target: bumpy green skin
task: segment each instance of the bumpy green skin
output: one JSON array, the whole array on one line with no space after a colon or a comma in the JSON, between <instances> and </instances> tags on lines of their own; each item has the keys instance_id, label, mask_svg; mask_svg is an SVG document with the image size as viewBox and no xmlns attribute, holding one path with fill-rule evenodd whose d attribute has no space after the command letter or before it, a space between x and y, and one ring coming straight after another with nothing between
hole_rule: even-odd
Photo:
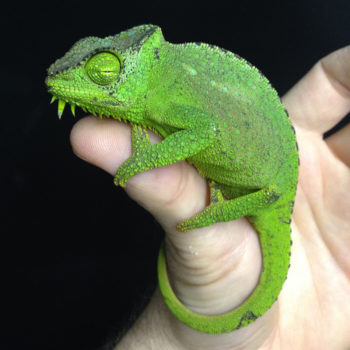
<instances>
[{"instance_id":1,"label":"bumpy green skin","mask_svg":"<svg viewBox=\"0 0 350 350\"><path fill-rule=\"evenodd\" d=\"M292 125L278 96L265 77L254 67L238 56L217 47L201 43L191 43L174 45L165 41L159 27L151 25L143 25L104 39L90 37L79 41L66 54L49 68L46 83L50 92L59 102L59 117L63 111L65 103L71 104L73 113L76 105L95 114L102 115L129 122L132 126L132 139L133 155L118 169L114 184L123 186L133 176L147 170L168 165L185 159L196 167L199 173L210 181L211 203L204 211L178 224L177 229L186 231L224 221L232 221L245 215L259 234L263 258L263 268L258 285L251 295L237 308L225 314L214 316L199 315L188 310L177 298L172 290L167 277L166 262L163 247L160 252L158 266L160 287L166 303L175 316L190 327L203 332L212 333L229 332L247 325L266 312L277 298L287 275L290 257L290 226L298 174L298 154L295 135ZM164 139L155 145L150 144L146 128L154 131Z\"/></svg>"}]
</instances>

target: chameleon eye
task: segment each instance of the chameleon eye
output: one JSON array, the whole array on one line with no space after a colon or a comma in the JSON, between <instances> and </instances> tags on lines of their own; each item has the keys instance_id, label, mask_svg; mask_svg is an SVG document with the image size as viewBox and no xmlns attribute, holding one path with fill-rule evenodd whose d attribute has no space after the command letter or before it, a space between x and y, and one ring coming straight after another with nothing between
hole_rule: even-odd
<instances>
[{"instance_id":1,"label":"chameleon eye","mask_svg":"<svg viewBox=\"0 0 350 350\"><path fill-rule=\"evenodd\" d=\"M86 63L85 68L87 74L91 80L97 84L102 85L106 85L111 83L116 80L119 74L120 70L120 62L118 58L113 54L109 52L101 52L91 57Z\"/></svg>"}]
</instances>

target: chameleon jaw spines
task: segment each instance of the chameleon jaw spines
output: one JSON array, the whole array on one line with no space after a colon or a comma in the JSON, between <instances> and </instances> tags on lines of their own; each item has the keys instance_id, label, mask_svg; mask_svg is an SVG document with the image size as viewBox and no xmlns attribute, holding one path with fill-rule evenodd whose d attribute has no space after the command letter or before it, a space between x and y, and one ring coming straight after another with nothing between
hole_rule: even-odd
<instances>
[{"instance_id":1,"label":"chameleon jaw spines","mask_svg":"<svg viewBox=\"0 0 350 350\"><path fill-rule=\"evenodd\" d=\"M66 103L67 102L62 101L64 100L59 99L58 104L58 115L59 119L61 119Z\"/></svg>"},{"instance_id":2,"label":"chameleon jaw spines","mask_svg":"<svg viewBox=\"0 0 350 350\"><path fill-rule=\"evenodd\" d=\"M51 104L57 100L58 100L58 118L61 119L65 108L66 104L70 104L71 112L75 118L75 116L76 106L80 107L86 114L88 112L95 116L100 118L101 119L104 117L112 117L117 120L122 121L126 123L129 123L126 119L113 115L110 113L104 113L95 109L91 107L85 106L79 103L80 102L74 103L72 103L68 101L63 100L63 99L53 95L50 102Z\"/></svg>"},{"instance_id":3,"label":"chameleon jaw spines","mask_svg":"<svg viewBox=\"0 0 350 350\"><path fill-rule=\"evenodd\" d=\"M75 110L76 104L71 103L67 102L62 99L57 98L54 94L50 102L51 104L57 100L58 100L58 116L60 120L63 114L66 103L70 104L71 110L72 113L75 118Z\"/></svg>"}]
</instances>

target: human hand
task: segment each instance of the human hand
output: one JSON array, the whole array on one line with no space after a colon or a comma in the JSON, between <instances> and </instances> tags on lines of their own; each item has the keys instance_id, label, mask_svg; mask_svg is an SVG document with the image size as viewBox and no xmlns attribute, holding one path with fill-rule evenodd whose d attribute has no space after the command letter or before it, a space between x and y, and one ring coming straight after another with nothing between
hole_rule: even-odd
<instances>
[{"instance_id":1,"label":"human hand","mask_svg":"<svg viewBox=\"0 0 350 350\"><path fill-rule=\"evenodd\" d=\"M350 124L324 141L323 133L328 130L350 111L350 46L328 56L316 64L310 72L286 94L283 100L296 130L301 162L299 180L292 225L293 247L289 275L278 300L267 313L248 326L228 334L212 335L196 332L176 320L165 307L158 292L145 312L120 344L117 349L142 348L136 344L142 342L143 348L192 349L344 349L350 346L349 324L350 310L350 170ZM257 235L245 218L191 231L185 234L174 230L177 223L204 209L207 204L208 191L206 181L199 176L195 169L184 161L173 165L148 171L130 179L125 187L129 195L155 216L166 232L167 261L171 283L176 294L188 308L198 313L209 314L219 314L235 308L254 290L259 278L261 266L260 246ZM130 126L108 119L100 120L89 116L79 121L72 130L71 139L74 151L81 157L114 175L119 167L131 154ZM151 133L151 139L155 142L160 140Z\"/></svg>"}]
</instances>

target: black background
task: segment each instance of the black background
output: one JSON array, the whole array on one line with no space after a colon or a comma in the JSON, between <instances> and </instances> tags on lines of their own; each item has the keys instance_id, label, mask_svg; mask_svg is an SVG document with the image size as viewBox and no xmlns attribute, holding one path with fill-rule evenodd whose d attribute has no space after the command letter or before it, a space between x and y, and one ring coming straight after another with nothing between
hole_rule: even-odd
<instances>
[{"instance_id":1,"label":"black background","mask_svg":"<svg viewBox=\"0 0 350 350\"><path fill-rule=\"evenodd\" d=\"M350 2L346 0L322 1L318 0L272 1L188 2L172 1L103 1L87 2L50 1L46 3L20 2L16 0L1 8L1 42L0 89L1 93L0 142L1 170L0 174L1 212L1 318L6 323L5 331L1 338L1 349L96 349L105 343L108 336L117 333L124 328L131 314L147 301L156 283L156 256L163 233L153 218L129 199L121 189L113 187L111 176L73 156L69 142L69 132L75 121L67 108L61 122L57 117L57 104L49 105L50 98L44 86L46 68L57 58L63 55L77 39L89 35L104 36L114 34L136 25L150 23L161 25L166 40L175 43L198 41L214 44L235 52L257 66L270 80L281 95L306 73L317 60L332 51L350 43Z\"/></svg>"}]
</instances>

